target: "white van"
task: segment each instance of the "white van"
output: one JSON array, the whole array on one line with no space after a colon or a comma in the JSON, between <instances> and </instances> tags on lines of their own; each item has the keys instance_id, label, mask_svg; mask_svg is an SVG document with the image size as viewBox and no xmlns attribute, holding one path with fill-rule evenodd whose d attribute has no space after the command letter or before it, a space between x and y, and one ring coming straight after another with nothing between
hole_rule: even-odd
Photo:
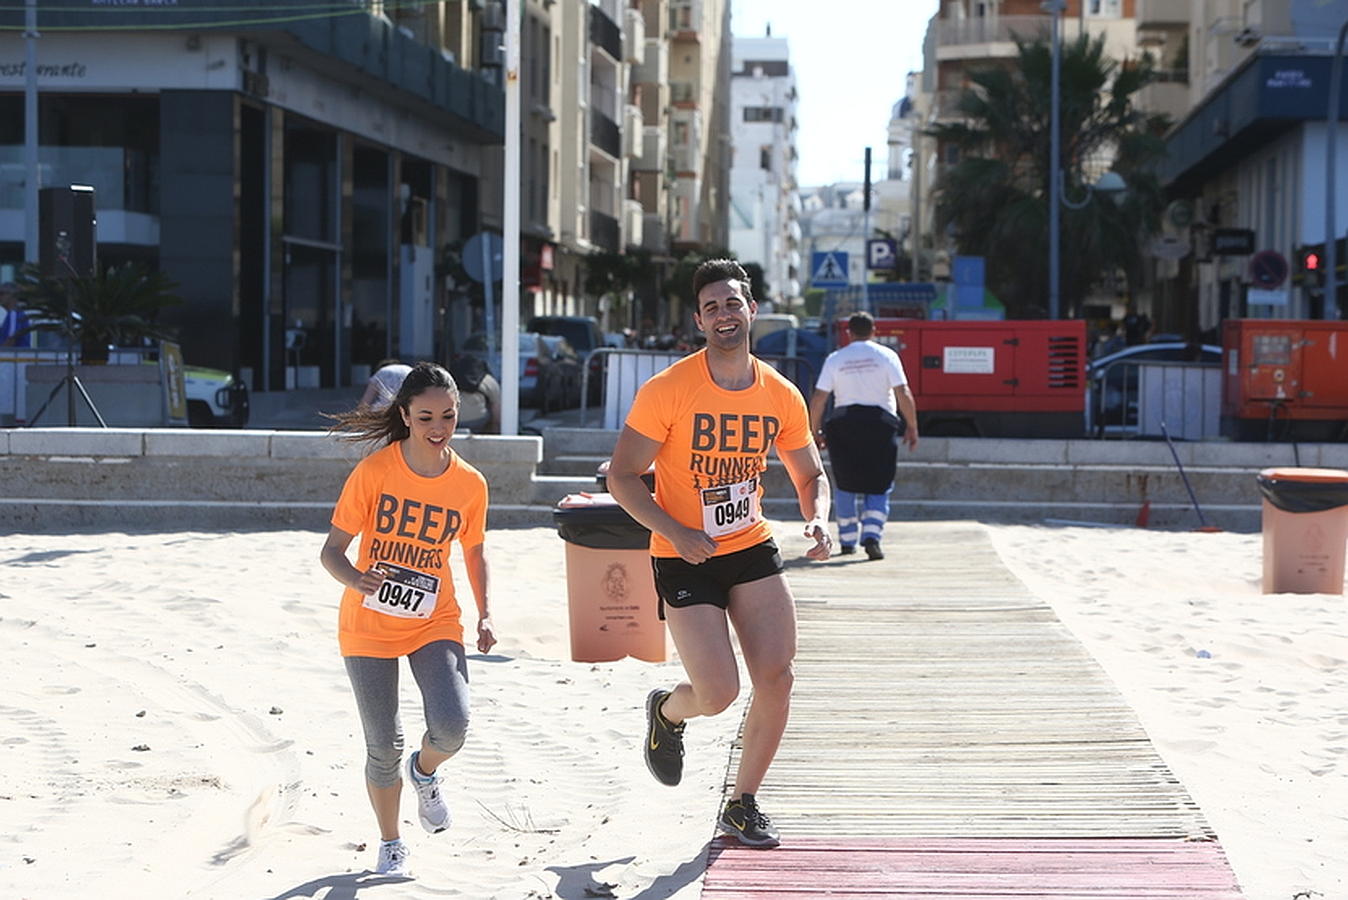
<instances>
[{"instance_id":1,"label":"white van","mask_svg":"<svg viewBox=\"0 0 1348 900\"><path fill-rule=\"evenodd\" d=\"M799 319L794 314L774 313L758 314L751 326L751 350L755 349L760 339L764 336L780 330L799 328Z\"/></svg>"}]
</instances>

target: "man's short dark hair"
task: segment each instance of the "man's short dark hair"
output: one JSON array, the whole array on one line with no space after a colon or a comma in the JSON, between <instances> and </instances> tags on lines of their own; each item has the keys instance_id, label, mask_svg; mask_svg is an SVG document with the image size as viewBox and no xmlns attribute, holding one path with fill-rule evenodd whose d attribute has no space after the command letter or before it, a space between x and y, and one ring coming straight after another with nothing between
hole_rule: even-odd
<instances>
[{"instance_id":1,"label":"man's short dark hair","mask_svg":"<svg viewBox=\"0 0 1348 900\"><path fill-rule=\"evenodd\" d=\"M848 330L855 337L862 339L869 339L874 334L874 320L870 313L863 311L852 313L848 320Z\"/></svg>"},{"instance_id":2,"label":"man's short dark hair","mask_svg":"<svg viewBox=\"0 0 1348 900\"><path fill-rule=\"evenodd\" d=\"M693 279L693 298L695 305L702 289L707 285L724 280L735 280L739 282L743 296L746 301L752 300L750 280L746 270L734 259L723 258L704 261L695 271Z\"/></svg>"}]
</instances>

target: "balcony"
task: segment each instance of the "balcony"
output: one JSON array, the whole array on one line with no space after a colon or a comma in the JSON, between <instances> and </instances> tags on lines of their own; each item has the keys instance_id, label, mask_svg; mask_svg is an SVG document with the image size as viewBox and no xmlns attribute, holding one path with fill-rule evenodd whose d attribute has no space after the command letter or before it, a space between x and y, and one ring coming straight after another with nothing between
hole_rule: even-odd
<instances>
[{"instance_id":1,"label":"balcony","mask_svg":"<svg viewBox=\"0 0 1348 900\"><path fill-rule=\"evenodd\" d=\"M658 252L668 251L668 237L663 217L660 213L643 213L643 222L641 246L646 249Z\"/></svg>"},{"instance_id":2,"label":"balcony","mask_svg":"<svg viewBox=\"0 0 1348 900\"><path fill-rule=\"evenodd\" d=\"M639 106L628 104L624 108L623 131L623 155L630 159L637 159L643 154L644 134L642 111Z\"/></svg>"},{"instance_id":3,"label":"balcony","mask_svg":"<svg viewBox=\"0 0 1348 900\"><path fill-rule=\"evenodd\" d=\"M1051 16L1000 16L964 19L938 20L936 31L937 42L936 55L938 61L977 58L1009 57L1015 54L1014 40L1016 36L1026 39L1048 34L1051 28Z\"/></svg>"},{"instance_id":4,"label":"balcony","mask_svg":"<svg viewBox=\"0 0 1348 900\"><path fill-rule=\"evenodd\" d=\"M658 126L647 126L643 128L641 153L632 161L633 168L640 171L663 171L665 159L666 135L665 130Z\"/></svg>"},{"instance_id":5,"label":"balcony","mask_svg":"<svg viewBox=\"0 0 1348 900\"><path fill-rule=\"evenodd\" d=\"M697 95L694 84L687 82L671 82L669 86L670 92L670 102L676 106L683 106L687 107L696 105Z\"/></svg>"},{"instance_id":6,"label":"balcony","mask_svg":"<svg viewBox=\"0 0 1348 900\"><path fill-rule=\"evenodd\" d=\"M1175 121L1182 120L1191 107L1189 86L1186 72L1182 81L1178 78L1157 81L1144 87L1137 92L1134 102L1135 108L1150 113L1165 113Z\"/></svg>"},{"instance_id":7,"label":"balcony","mask_svg":"<svg viewBox=\"0 0 1348 900\"><path fill-rule=\"evenodd\" d=\"M619 222L617 218L597 210L591 210L589 214L590 220L590 241L597 247L614 252L619 252L621 248L621 239Z\"/></svg>"},{"instance_id":8,"label":"balcony","mask_svg":"<svg viewBox=\"0 0 1348 900\"><path fill-rule=\"evenodd\" d=\"M696 42L699 40L699 29L702 23L703 15L702 0L671 0L669 10L669 19L671 38L679 40L688 40Z\"/></svg>"},{"instance_id":9,"label":"balcony","mask_svg":"<svg viewBox=\"0 0 1348 900\"><path fill-rule=\"evenodd\" d=\"M644 63L647 52L645 20L640 10L630 8L625 11L625 29L624 42L628 56L626 62L638 67Z\"/></svg>"},{"instance_id":10,"label":"balcony","mask_svg":"<svg viewBox=\"0 0 1348 900\"><path fill-rule=\"evenodd\" d=\"M622 154L621 132L616 122L596 109L592 109L590 117L591 122L590 135L591 144L616 160L620 158Z\"/></svg>"},{"instance_id":11,"label":"balcony","mask_svg":"<svg viewBox=\"0 0 1348 900\"><path fill-rule=\"evenodd\" d=\"M623 218L624 242L625 246L642 246L643 240L644 212L640 202L632 199L625 199L623 203Z\"/></svg>"},{"instance_id":12,"label":"balcony","mask_svg":"<svg viewBox=\"0 0 1348 900\"><path fill-rule=\"evenodd\" d=\"M645 45L645 52L643 60L633 67L631 77L634 82L640 84L662 84L667 80L668 68L668 44L660 40L646 40Z\"/></svg>"},{"instance_id":13,"label":"balcony","mask_svg":"<svg viewBox=\"0 0 1348 900\"><path fill-rule=\"evenodd\" d=\"M593 5L589 5L589 34L591 43L601 48L616 62L623 60L622 47L622 31L600 7Z\"/></svg>"},{"instance_id":14,"label":"balcony","mask_svg":"<svg viewBox=\"0 0 1348 900\"><path fill-rule=\"evenodd\" d=\"M1190 20L1190 5L1179 3L1174 0L1136 0L1135 20L1137 28L1170 28L1187 26Z\"/></svg>"}]
</instances>

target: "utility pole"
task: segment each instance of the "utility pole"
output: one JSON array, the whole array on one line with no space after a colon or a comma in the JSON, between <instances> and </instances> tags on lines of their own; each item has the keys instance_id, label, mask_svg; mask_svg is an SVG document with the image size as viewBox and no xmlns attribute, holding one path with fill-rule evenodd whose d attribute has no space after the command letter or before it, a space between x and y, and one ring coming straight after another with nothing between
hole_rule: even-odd
<instances>
[{"instance_id":1,"label":"utility pole","mask_svg":"<svg viewBox=\"0 0 1348 900\"><path fill-rule=\"evenodd\" d=\"M26 0L25 21L25 131L24 157L25 177L24 208L25 212L24 257L26 262L37 263L39 255L39 201L40 173L39 160L37 55L36 42L38 38L36 0Z\"/></svg>"},{"instance_id":2,"label":"utility pole","mask_svg":"<svg viewBox=\"0 0 1348 900\"><path fill-rule=\"evenodd\" d=\"M1337 309L1337 316L1341 319L1348 318L1348 305L1340 305L1338 299L1336 206L1337 202L1336 170L1337 156L1337 137L1343 66L1343 52L1348 30L1348 19L1339 30L1332 63L1326 124L1326 202L1325 227L1326 297Z\"/></svg>"},{"instance_id":3,"label":"utility pole","mask_svg":"<svg viewBox=\"0 0 1348 900\"><path fill-rule=\"evenodd\" d=\"M865 147L864 162L863 208L862 263L862 310L869 312L870 307L868 283L869 279L869 254L868 243L870 236L871 182L871 147Z\"/></svg>"},{"instance_id":4,"label":"utility pole","mask_svg":"<svg viewBox=\"0 0 1348 900\"><path fill-rule=\"evenodd\" d=\"M508 0L507 6L505 92L505 129L503 237L502 332L501 350L502 368L502 409L500 431L501 435L517 435L519 422L519 306L520 284L520 182L521 154L520 37L524 3ZM491 272L487 269L484 277L491 278Z\"/></svg>"},{"instance_id":5,"label":"utility pole","mask_svg":"<svg viewBox=\"0 0 1348 900\"><path fill-rule=\"evenodd\" d=\"M1061 16L1065 6L1064 0L1046 0L1040 7L1052 14L1051 40L1052 44L1051 67L1051 95L1049 185L1049 229L1048 318L1055 320L1059 318L1060 306L1060 273L1061 159L1060 40Z\"/></svg>"}]
</instances>

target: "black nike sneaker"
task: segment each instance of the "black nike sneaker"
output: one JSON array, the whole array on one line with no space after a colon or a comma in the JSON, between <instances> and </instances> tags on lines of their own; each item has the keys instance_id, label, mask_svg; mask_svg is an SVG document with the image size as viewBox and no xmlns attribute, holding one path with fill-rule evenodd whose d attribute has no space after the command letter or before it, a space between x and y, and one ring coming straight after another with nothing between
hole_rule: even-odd
<instances>
[{"instance_id":1,"label":"black nike sneaker","mask_svg":"<svg viewBox=\"0 0 1348 900\"><path fill-rule=\"evenodd\" d=\"M739 799L731 799L727 804L718 822L718 827L720 831L737 839L741 843L752 848L767 849L779 846L780 842L779 832L768 817L759 810L754 795L746 793Z\"/></svg>"},{"instance_id":2,"label":"black nike sneaker","mask_svg":"<svg viewBox=\"0 0 1348 900\"><path fill-rule=\"evenodd\" d=\"M671 692L657 689L649 694L646 702L647 722L647 735L644 741L644 756L649 771L661 783L670 786L678 785L681 780L683 765L683 735L685 723L675 725L666 720L659 709Z\"/></svg>"}]
</instances>

